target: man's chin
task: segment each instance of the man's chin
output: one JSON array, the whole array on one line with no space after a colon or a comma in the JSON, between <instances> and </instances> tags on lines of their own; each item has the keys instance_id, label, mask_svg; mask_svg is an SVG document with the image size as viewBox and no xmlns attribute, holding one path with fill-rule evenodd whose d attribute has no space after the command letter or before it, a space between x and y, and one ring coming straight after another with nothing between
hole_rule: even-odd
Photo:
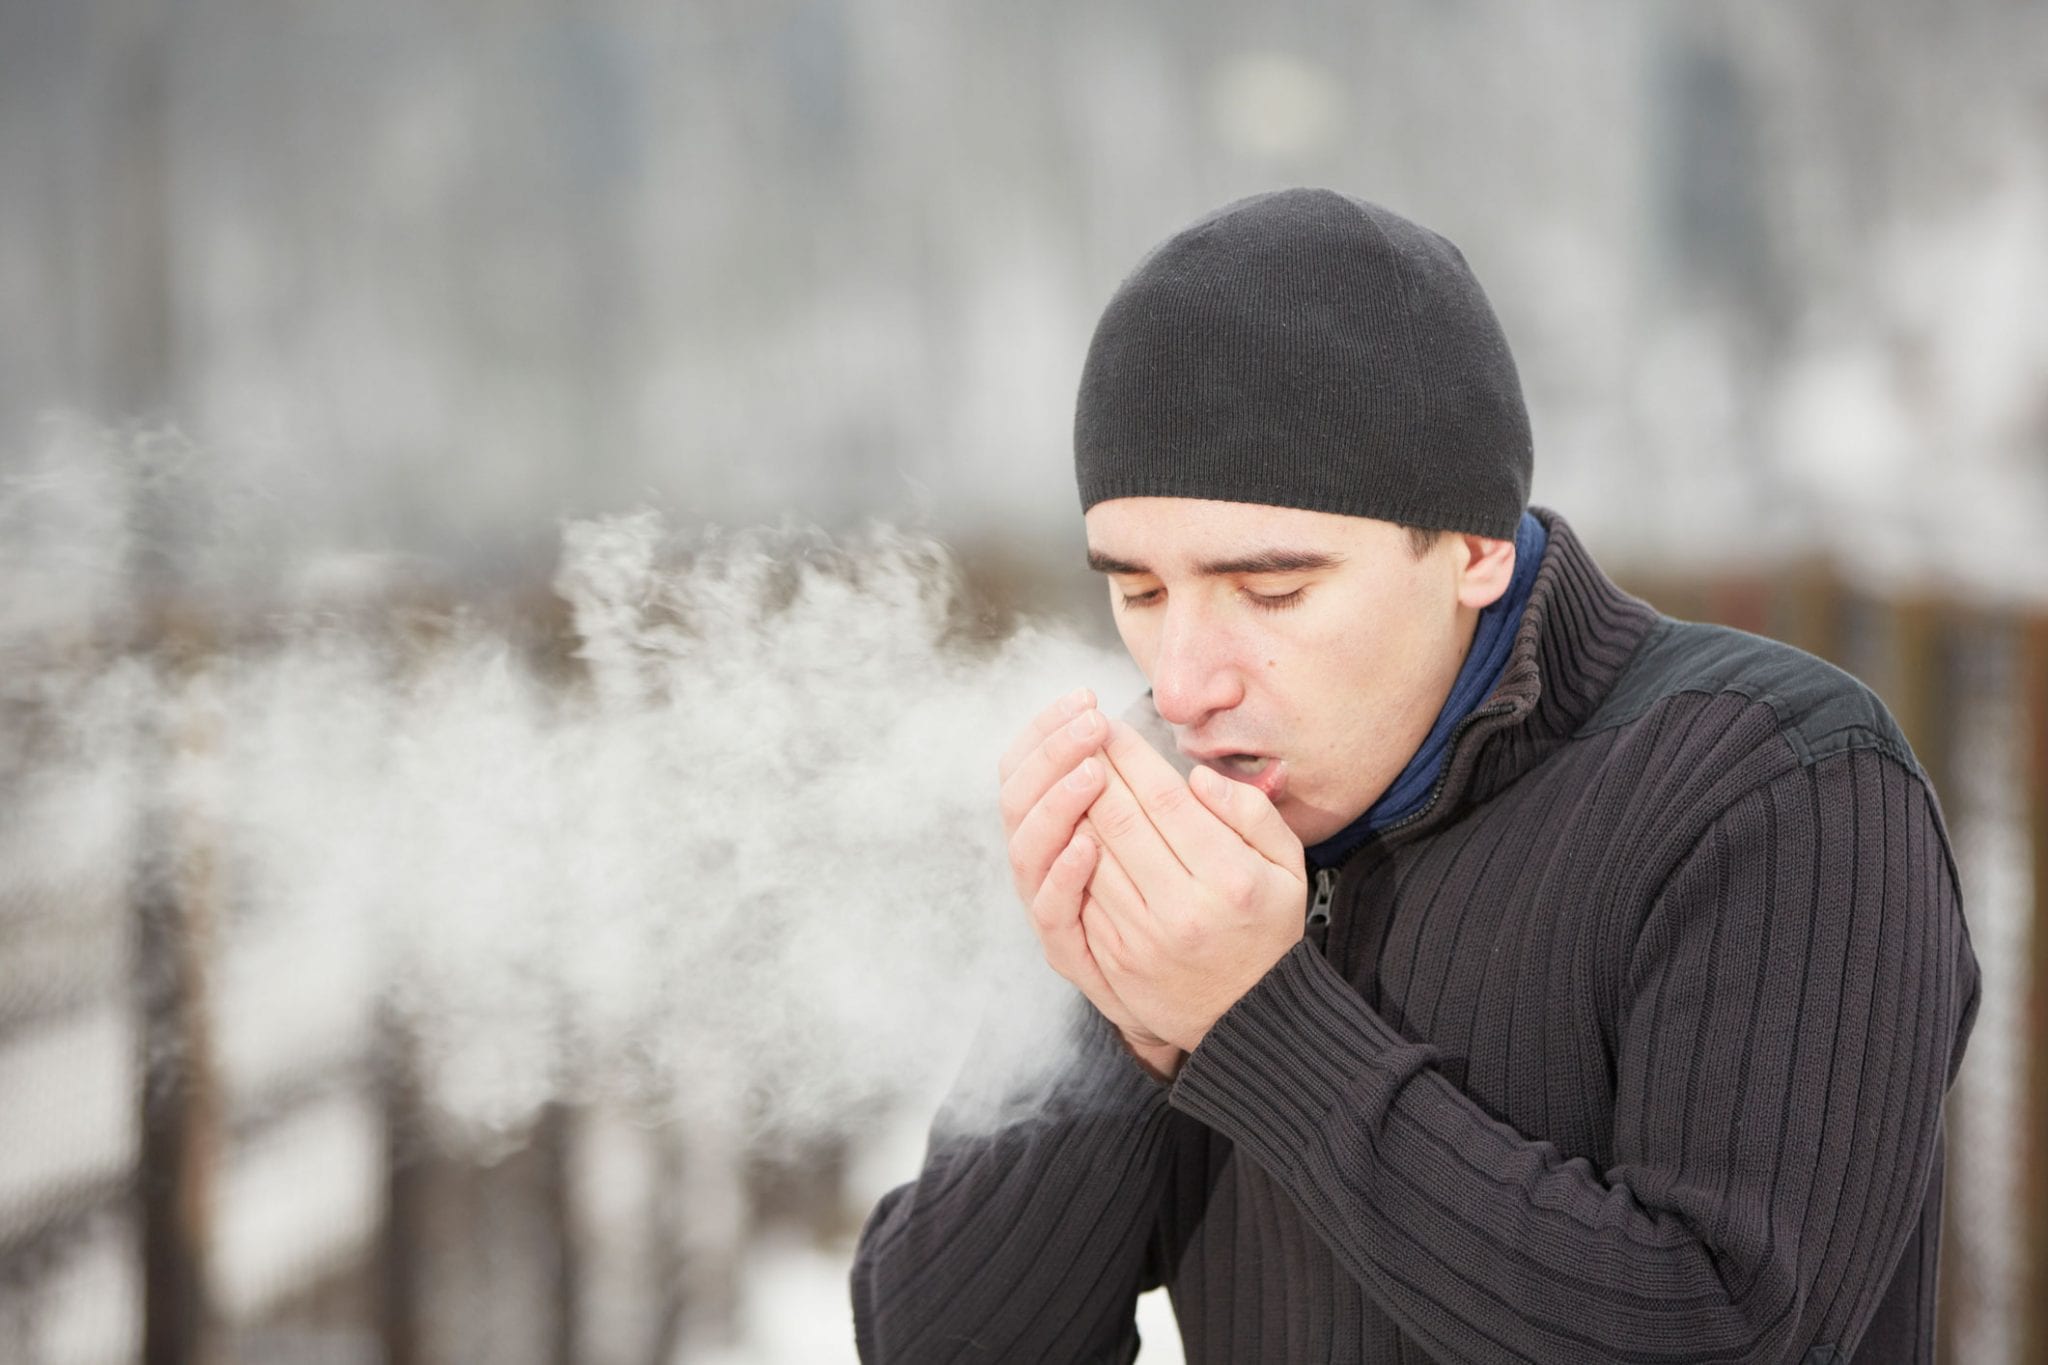
<instances>
[{"instance_id":1,"label":"man's chin","mask_svg":"<svg viewBox=\"0 0 2048 1365\"><path fill-rule=\"evenodd\" d=\"M1346 815L1317 806L1299 797L1283 796L1282 800L1275 803L1276 809L1290 829L1306 848L1324 842L1349 826L1361 812Z\"/></svg>"},{"instance_id":2,"label":"man's chin","mask_svg":"<svg viewBox=\"0 0 2048 1365\"><path fill-rule=\"evenodd\" d=\"M1280 802L1275 803L1277 811L1293 833L1307 847L1320 842L1341 826L1331 827L1327 813L1317 810L1291 798L1284 797Z\"/></svg>"}]
</instances>

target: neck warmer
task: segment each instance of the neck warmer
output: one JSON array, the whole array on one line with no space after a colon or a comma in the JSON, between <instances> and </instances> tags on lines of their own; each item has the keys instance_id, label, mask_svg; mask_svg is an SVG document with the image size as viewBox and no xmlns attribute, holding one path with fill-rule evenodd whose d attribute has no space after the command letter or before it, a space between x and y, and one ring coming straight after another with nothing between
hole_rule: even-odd
<instances>
[{"instance_id":1,"label":"neck warmer","mask_svg":"<svg viewBox=\"0 0 2048 1365\"><path fill-rule=\"evenodd\" d=\"M1444 704L1421 746L1386 791L1349 826L1305 851L1310 869L1335 866L1375 833L1425 808L1448 757L1451 737L1460 722L1493 691L1505 669L1521 617L1528 600L1547 541L1547 533L1535 516L1525 510L1515 532L1516 561L1511 583L1500 598L1481 611L1467 656Z\"/></svg>"}]
</instances>

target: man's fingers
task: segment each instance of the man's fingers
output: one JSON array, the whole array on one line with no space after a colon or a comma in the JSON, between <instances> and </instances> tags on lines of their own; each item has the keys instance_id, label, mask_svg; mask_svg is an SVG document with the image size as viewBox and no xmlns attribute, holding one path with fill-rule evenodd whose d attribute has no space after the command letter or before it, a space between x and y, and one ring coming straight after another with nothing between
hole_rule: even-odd
<instances>
[{"instance_id":1,"label":"man's fingers","mask_svg":"<svg viewBox=\"0 0 2048 1365\"><path fill-rule=\"evenodd\" d=\"M1145 737L1126 722L1114 721L1104 753L1147 812L1152 823L1182 866L1202 879L1215 872L1216 822L1204 803L1193 800L1189 792L1190 779L1185 779Z\"/></svg>"},{"instance_id":2,"label":"man's fingers","mask_svg":"<svg viewBox=\"0 0 2048 1365\"><path fill-rule=\"evenodd\" d=\"M1092 960L1120 973L1128 972L1131 959L1114 916L1108 912L1100 898L1091 895L1085 901L1079 923Z\"/></svg>"},{"instance_id":3,"label":"man's fingers","mask_svg":"<svg viewBox=\"0 0 2048 1365\"><path fill-rule=\"evenodd\" d=\"M1099 792L1107 765L1098 757L1086 757L1050 786L1010 835L1008 849L1014 884L1021 899L1028 906L1034 902L1044 879L1063 850L1067 849L1083 816Z\"/></svg>"},{"instance_id":4,"label":"man's fingers","mask_svg":"<svg viewBox=\"0 0 2048 1365\"><path fill-rule=\"evenodd\" d=\"M1186 868L1155 824L1155 813L1145 808L1115 766L1107 766L1101 792L1088 810L1088 818L1106 848L1138 883L1164 891L1188 877ZM1179 799L1186 804L1193 804L1184 787ZM1208 818L1197 810L1199 818Z\"/></svg>"},{"instance_id":5,"label":"man's fingers","mask_svg":"<svg viewBox=\"0 0 2048 1365\"><path fill-rule=\"evenodd\" d=\"M1103 1015L1121 1028L1131 1023L1128 1011L1107 981L1090 948L1083 925L1088 886L1099 859L1099 850L1093 839L1082 832L1057 856L1029 910L1047 962L1056 972L1079 988Z\"/></svg>"},{"instance_id":6,"label":"man's fingers","mask_svg":"<svg viewBox=\"0 0 2048 1365\"><path fill-rule=\"evenodd\" d=\"M1098 851L1088 885L1088 894L1082 925L1088 936L1091 955L1108 970L1119 972L1129 971L1135 959L1133 953L1148 930L1147 903L1131 877L1106 846Z\"/></svg>"},{"instance_id":7,"label":"man's fingers","mask_svg":"<svg viewBox=\"0 0 2048 1365\"><path fill-rule=\"evenodd\" d=\"M1081 688L1062 697L1049 705L1026 726L999 761L998 782L1004 784L1019 765L1045 738L1080 712L1095 706L1097 700L1090 689Z\"/></svg>"},{"instance_id":8,"label":"man's fingers","mask_svg":"<svg viewBox=\"0 0 2048 1365\"><path fill-rule=\"evenodd\" d=\"M1303 845L1263 792L1247 784L1235 782L1209 769L1198 767L1190 777L1190 786L1205 807L1243 839L1245 843L1269 861L1297 876L1303 875Z\"/></svg>"},{"instance_id":9,"label":"man's fingers","mask_svg":"<svg viewBox=\"0 0 2048 1365\"><path fill-rule=\"evenodd\" d=\"M1028 814L1040 803L1043 796L1087 755L1099 749L1108 733L1108 722L1093 706L1079 709L1076 714L1041 738L1039 744L1021 759L1001 785L999 805L1006 834L1014 834Z\"/></svg>"},{"instance_id":10,"label":"man's fingers","mask_svg":"<svg viewBox=\"0 0 2048 1365\"><path fill-rule=\"evenodd\" d=\"M1106 908L1123 924L1130 925L1144 909L1146 902L1129 874L1111 851L1099 847L1088 888L1091 896L1104 902ZM1083 830L1084 837L1092 831L1092 824Z\"/></svg>"},{"instance_id":11,"label":"man's fingers","mask_svg":"<svg viewBox=\"0 0 2048 1365\"><path fill-rule=\"evenodd\" d=\"M1034 927L1044 940L1071 930L1077 931L1081 903L1098 861L1099 849L1094 840L1084 832L1077 833L1053 861L1029 907Z\"/></svg>"},{"instance_id":12,"label":"man's fingers","mask_svg":"<svg viewBox=\"0 0 2048 1365\"><path fill-rule=\"evenodd\" d=\"M1214 871L1203 858L1213 831L1208 814L1220 819L1261 856L1293 873L1301 868L1302 845L1264 793L1248 784L1234 782L1209 768L1197 765L1185 781L1143 736L1124 722L1113 722L1105 753L1153 817L1153 822L1181 862L1200 879ZM1202 798L1197 804L1186 799L1190 789Z\"/></svg>"}]
</instances>

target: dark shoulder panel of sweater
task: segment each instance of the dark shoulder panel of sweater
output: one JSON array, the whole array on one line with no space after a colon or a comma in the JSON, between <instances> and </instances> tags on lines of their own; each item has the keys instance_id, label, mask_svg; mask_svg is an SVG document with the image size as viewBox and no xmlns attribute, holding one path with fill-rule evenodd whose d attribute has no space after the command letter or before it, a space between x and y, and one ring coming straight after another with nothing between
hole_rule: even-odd
<instances>
[{"instance_id":1,"label":"dark shoulder panel of sweater","mask_svg":"<svg viewBox=\"0 0 2048 1365\"><path fill-rule=\"evenodd\" d=\"M863 1335L868 1359L1112 1359L1131 1349L1130 1300L1156 1278L1170 1289L1189 1361L1931 1361L1933 1272L1939 1228L1940 1112L1974 1014L1978 981L1938 807L1897 728L1868 689L1814 658L1750 635L1664 619L1608 582L1561 519L1543 512L1551 542L1503 680L1458 734L1441 788L1426 810L1363 846L1344 867L1326 947L1303 941L1221 1019L1165 1091L1109 1067L1098 1073L1121 1119L1058 1127L1058 1159L1016 1142L980 1144L970 1165L938 1160L871 1219L856 1270L856 1317L910 1324L929 1348L891 1354ZM905 1245L904 1208L931 1212L916 1234L941 1266L876 1253ZM1088 1287L1046 1294L1050 1261ZM1025 1309L991 1313L1008 1286L1024 1286ZM945 1301L928 1286L971 1281L977 1291Z\"/></svg>"}]
</instances>

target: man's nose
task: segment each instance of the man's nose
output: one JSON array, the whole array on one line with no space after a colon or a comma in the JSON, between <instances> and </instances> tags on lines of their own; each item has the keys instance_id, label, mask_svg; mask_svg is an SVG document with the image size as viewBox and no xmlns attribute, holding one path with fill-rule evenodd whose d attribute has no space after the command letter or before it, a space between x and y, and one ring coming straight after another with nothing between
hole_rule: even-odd
<instances>
[{"instance_id":1,"label":"man's nose","mask_svg":"<svg viewBox=\"0 0 2048 1365\"><path fill-rule=\"evenodd\" d=\"M1165 609L1150 680L1156 709L1164 720L1176 726L1196 726L1212 714L1235 707L1243 698L1243 676L1236 666L1228 633L1198 610L1169 602Z\"/></svg>"}]
</instances>

